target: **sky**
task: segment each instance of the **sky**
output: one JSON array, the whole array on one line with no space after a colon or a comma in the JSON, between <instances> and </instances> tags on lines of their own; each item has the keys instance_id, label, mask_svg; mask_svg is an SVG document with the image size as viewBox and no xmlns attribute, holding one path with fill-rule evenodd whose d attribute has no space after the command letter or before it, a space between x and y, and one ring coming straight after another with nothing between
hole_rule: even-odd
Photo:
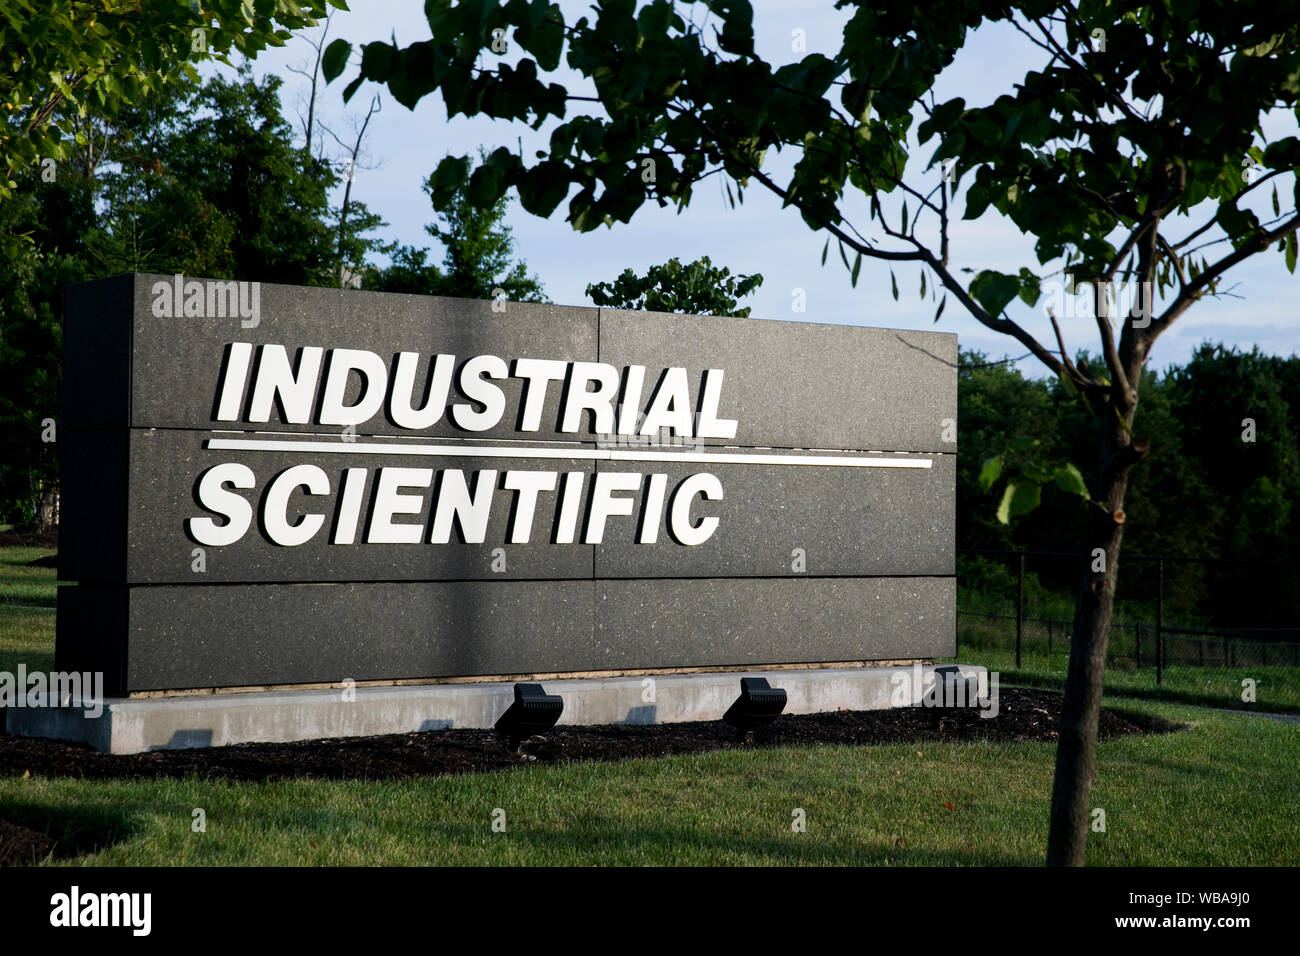
<instances>
[{"instance_id":1,"label":"sky","mask_svg":"<svg viewBox=\"0 0 1300 956\"><path fill-rule=\"evenodd\" d=\"M685 264L703 255L736 274L759 273L765 278L759 291L743 301L755 317L958 333L961 347L980 350L992 358L1024 356L1020 343L983 327L951 300L936 324L937 300L919 298L920 268L907 263L895 268L901 297L893 300L888 264L864 260L856 289L833 247L824 267L820 265L825 236L810 231L797 214L760 186L746 192L743 204L730 208L717 175L699 186L687 211L647 204L627 223L580 234L564 221L566 202L547 220L527 214L512 198L508 220L521 256L556 304L592 305L584 291L589 283L614 280L626 267L640 273L675 256ZM352 194L389 223L377 233L386 240L442 250L423 228L437 218L420 185L444 155L474 154L479 145L545 146L550 126L535 134L522 124L459 117L449 123L439 94L425 97L412 112L374 84L366 84L346 106L341 90L356 73L357 52L352 65L321 93L317 116L345 140L376 92L382 109L371 121ZM1286 272L1281 255L1271 252L1256 256L1227 276L1232 295L1197 302L1157 343L1149 363L1155 370L1186 362L1201 341L1212 341L1284 356L1300 352L1300 328L1295 301L1297 277ZM1043 68L1044 55L1007 24L981 26L934 89L937 103L961 95L972 105L990 103L1031 70ZM802 29L807 52L835 53L847 15L828 0L755 0L754 29L758 54L777 64L800 60L806 52L793 52L795 31ZM949 230L953 267L1016 272L1023 266L1039 269L1030 240L994 211L973 222L954 220ZM334 14L327 38L345 38L355 46L395 36L400 46L431 36L419 0L350 0L351 10ZM254 73L280 75L285 116L294 117L306 104L307 81L289 68L309 66L315 53L304 39L265 52L254 62ZM1064 314L1057 303L1067 349L1098 349L1095 322L1085 310ZM1054 343L1045 311L1015 302L1007 313L1050 348ZM1295 116L1269 117L1264 130L1271 137L1295 132ZM590 12L590 4L563 0L560 5L568 22ZM789 153L769 158L769 172L787 173L796 157ZM552 78L574 90L585 82L563 66ZM1035 377L1047 372L1035 358L1023 358L1017 367ZM1182 236L1209 217L1198 216L1172 234ZM1292 195L1290 177L1279 177L1280 196ZM930 141L913 154L926 159L938 141ZM866 202L849 208L865 223ZM797 290L802 290L805 311L796 313Z\"/></svg>"}]
</instances>

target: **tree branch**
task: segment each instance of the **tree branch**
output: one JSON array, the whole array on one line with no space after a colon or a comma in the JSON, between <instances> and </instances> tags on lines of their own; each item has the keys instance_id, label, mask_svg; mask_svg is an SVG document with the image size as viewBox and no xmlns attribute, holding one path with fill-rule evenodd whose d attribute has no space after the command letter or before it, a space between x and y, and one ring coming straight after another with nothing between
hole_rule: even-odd
<instances>
[{"instance_id":1,"label":"tree branch","mask_svg":"<svg viewBox=\"0 0 1300 956\"><path fill-rule=\"evenodd\" d=\"M1139 220L1122 246L1117 252L1105 273L1101 276L1102 280L1109 284L1114 278L1124 258L1128 254L1149 228L1163 217L1169 206L1177 197L1177 191L1167 194Z\"/></svg>"},{"instance_id":2,"label":"tree branch","mask_svg":"<svg viewBox=\"0 0 1300 956\"><path fill-rule=\"evenodd\" d=\"M908 252L876 249L854 240L836 225L812 213L791 196L791 191L783 188L758 168L747 157L733 156L738 164L746 168L755 179L786 202L796 206L804 215L863 256L888 261L920 261L930 266L944 286L973 317L990 330L1011 336L1019 341L1058 377L1067 374L1064 365L1030 333L1009 318L992 316L970 296L948 269L930 250L913 237L902 237L913 244L915 250ZM707 124L692 112L677 107L679 112L692 117L704 130L715 144L722 145L722 141Z\"/></svg>"},{"instance_id":3,"label":"tree branch","mask_svg":"<svg viewBox=\"0 0 1300 956\"><path fill-rule=\"evenodd\" d=\"M1126 404L1132 400L1132 390L1122 366L1116 345L1108 307L1103 304L1106 300L1106 291L1109 287L1109 281L1094 277L1090 281L1094 289L1094 310L1102 346L1103 355L1112 378L1112 387L1118 388Z\"/></svg>"},{"instance_id":4,"label":"tree branch","mask_svg":"<svg viewBox=\"0 0 1300 956\"><path fill-rule=\"evenodd\" d=\"M1069 358L1060 328L1053 311L1049 307L1047 314L1052 325L1063 365L1076 385L1091 389L1097 387L1101 387L1099 382L1083 375Z\"/></svg>"},{"instance_id":5,"label":"tree branch","mask_svg":"<svg viewBox=\"0 0 1300 956\"><path fill-rule=\"evenodd\" d=\"M1201 296L1203 290L1230 268L1257 253L1266 249L1275 242L1297 232L1300 227L1300 211L1274 230L1261 232L1253 239L1205 270L1185 285L1175 299L1144 333L1144 344L1148 347Z\"/></svg>"}]
</instances>

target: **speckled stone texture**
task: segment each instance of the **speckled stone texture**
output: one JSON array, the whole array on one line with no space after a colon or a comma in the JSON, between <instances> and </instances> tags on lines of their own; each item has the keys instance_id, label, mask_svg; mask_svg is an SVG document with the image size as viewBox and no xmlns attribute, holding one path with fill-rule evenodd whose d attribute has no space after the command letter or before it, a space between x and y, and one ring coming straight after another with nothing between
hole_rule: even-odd
<instances>
[{"instance_id":1,"label":"speckled stone texture","mask_svg":"<svg viewBox=\"0 0 1300 956\"><path fill-rule=\"evenodd\" d=\"M139 275L83 283L66 289L64 408L59 437L63 466L60 577L80 584L59 589L58 667L105 670L112 692L359 680L915 658L951 654L955 635L954 520L957 337L940 333L510 303L261 285L259 324L244 329L240 318L154 317L152 285L173 277ZM252 437L343 442L341 428L281 422L278 406L267 424L216 421L217 392L228 343L365 349L391 362L397 353L476 355L646 365L643 409L665 367L686 367L693 412L702 410L701 379L707 369L725 369L718 417L738 420L735 439L708 438L686 454L882 456L929 460L930 468L867 468L754 463L427 456L209 449L208 439ZM426 529L422 544L369 544L363 516L355 544L332 544L343 468L367 467L364 512L373 502L376 469L393 466L499 472L484 544L427 544L431 488L420 513L397 519ZM638 541L648 484L632 493L632 515L610 517L601 544L555 544L557 494L542 494L528 545L507 541L515 497L499 479L509 470L579 471L588 476L582 511L590 505L590 475L611 472L667 475L667 498L653 545ZM289 517L320 513L326 524L309 543L276 546L257 523L233 546L205 547L198 567L186 520L209 514L196 500L199 475L220 461L247 464L259 484L240 493L257 510L270 480L293 464L317 463L330 478L328 498L294 493ZM505 380L506 415L487 432L462 432L447 415L414 438L589 453L605 451L588 412L578 434L559 432L564 385L548 385L538 432L520 433L522 381ZM678 483L703 471L718 477L722 500L693 499L690 520L718 517L718 529L698 547L676 542L667 515ZM383 414L356 428L356 441L413 441ZM354 374L344 399L350 404L361 388ZM453 383L450 401L466 401Z\"/></svg>"},{"instance_id":2,"label":"speckled stone texture","mask_svg":"<svg viewBox=\"0 0 1300 956\"><path fill-rule=\"evenodd\" d=\"M955 442L944 442L944 419L956 420L956 335L798 322L694 316L600 309L600 361L619 366L633 362L655 368L684 365L696 383L703 368L723 368L726 417L739 421L736 441L710 440L714 443L796 448L945 452L955 453Z\"/></svg>"},{"instance_id":3,"label":"speckled stone texture","mask_svg":"<svg viewBox=\"0 0 1300 956\"><path fill-rule=\"evenodd\" d=\"M119 684L105 678L110 693L168 689L357 681L703 666L745 666L941 656L952 652L955 594L952 577L403 583L189 586L59 589L60 624L77 620L82 627L123 615L127 637L121 648ZM88 669L60 657L59 668Z\"/></svg>"}]
</instances>

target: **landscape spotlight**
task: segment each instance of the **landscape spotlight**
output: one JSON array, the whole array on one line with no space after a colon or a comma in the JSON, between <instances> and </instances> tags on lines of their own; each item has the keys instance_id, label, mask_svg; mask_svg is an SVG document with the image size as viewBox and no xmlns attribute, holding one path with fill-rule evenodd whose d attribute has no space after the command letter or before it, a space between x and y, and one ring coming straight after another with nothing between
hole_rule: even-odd
<instances>
[{"instance_id":1,"label":"landscape spotlight","mask_svg":"<svg viewBox=\"0 0 1300 956\"><path fill-rule=\"evenodd\" d=\"M739 739L750 740L754 728L771 721L783 711L787 703L787 695L785 689L771 688L766 678L741 678L741 695L731 706L723 717L724 722L736 728Z\"/></svg>"},{"instance_id":2,"label":"landscape spotlight","mask_svg":"<svg viewBox=\"0 0 1300 956\"><path fill-rule=\"evenodd\" d=\"M515 683L514 688L514 701L497 722L494 729L516 745L534 735L548 730L555 725L564 710L561 696L546 694L540 683Z\"/></svg>"},{"instance_id":3,"label":"landscape spotlight","mask_svg":"<svg viewBox=\"0 0 1300 956\"><path fill-rule=\"evenodd\" d=\"M934 686L919 703L939 709L951 709L959 707L975 707L979 696L979 687L978 678L975 674L964 672L959 665L946 665L934 668Z\"/></svg>"}]
</instances>

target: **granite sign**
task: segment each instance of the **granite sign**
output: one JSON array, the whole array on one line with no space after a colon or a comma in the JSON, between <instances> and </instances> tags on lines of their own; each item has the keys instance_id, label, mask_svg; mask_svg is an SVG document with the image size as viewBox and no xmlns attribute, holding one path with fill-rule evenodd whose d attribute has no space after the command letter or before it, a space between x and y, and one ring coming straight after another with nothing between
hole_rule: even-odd
<instances>
[{"instance_id":1,"label":"granite sign","mask_svg":"<svg viewBox=\"0 0 1300 956\"><path fill-rule=\"evenodd\" d=\"M60 578L57 657L60 668L103 671L112 693L230 687L912 659L953 653L956 337L938 333L478 301L135 275L76 285L66 291Z\"/></svg>"}]
</instances>

